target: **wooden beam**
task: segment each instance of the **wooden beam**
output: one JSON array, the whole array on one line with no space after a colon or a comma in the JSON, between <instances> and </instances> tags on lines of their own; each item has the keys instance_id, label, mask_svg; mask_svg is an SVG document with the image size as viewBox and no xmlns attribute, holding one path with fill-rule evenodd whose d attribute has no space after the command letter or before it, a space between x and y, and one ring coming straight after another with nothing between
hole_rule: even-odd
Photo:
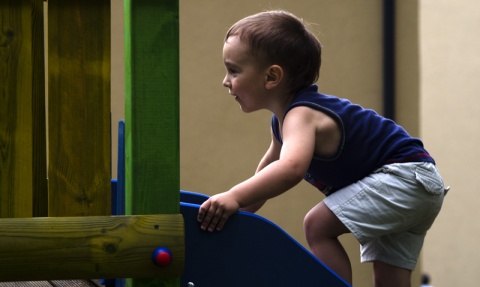
<instances>
[{"instance_id":1,"label":"wooden beam","mask_svg":"<svg viewBox=\"0 0 480 287\"><path fill-rule=\"evenodd\" d=\"M134 277L138 278L151 277L179 277L183 270L184 246L183 219L180 214L173 215L111 216L79 217L32 218L12 218L0 220L0 281L109 278ZM152 254L157 247L168 247L172 254L172 263L165 267L159 267L152 262Z\"/></svg>"}]
</instances>

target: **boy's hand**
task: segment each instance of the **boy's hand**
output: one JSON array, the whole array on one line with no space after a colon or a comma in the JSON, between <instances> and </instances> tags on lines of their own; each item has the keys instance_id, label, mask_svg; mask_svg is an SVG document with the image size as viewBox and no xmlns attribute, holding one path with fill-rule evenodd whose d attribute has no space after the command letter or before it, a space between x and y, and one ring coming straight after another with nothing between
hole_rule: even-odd
<instances>
[{"instance_id":1,"label":"boy's hand","mask_svg":"<svg viewBox=\"0 0 480 287\"><path fill-rule=\"evenodd\" d=\"M215 230L220 231L224 227L225 223L229 216L233 214L239 210L239 204L233 196L227 192L225 192L211 197L201 205L199 211L197 219L201 224L201 230L207 230L211 232Z\"/></svg>"}]
</instances>

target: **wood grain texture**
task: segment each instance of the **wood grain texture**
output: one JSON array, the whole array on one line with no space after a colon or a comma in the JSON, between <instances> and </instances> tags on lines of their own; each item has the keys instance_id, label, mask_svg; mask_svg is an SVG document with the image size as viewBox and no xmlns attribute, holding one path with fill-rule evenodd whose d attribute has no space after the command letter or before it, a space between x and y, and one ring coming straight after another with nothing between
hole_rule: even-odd
<instances>
[{"instance_id":1,"label":"wood grain texture","mask_svg":"<svg viewBox=\"0 0 480 287\"><path fill-rule=\"evenodd\" d=\"M11 0L0 2L0 217L16 217L46 215L46 164L45 135L45 89L43 23L43 0ZM39 200L34 204L34 199Z\"/></svg>"},{"instance_id":2,"label":"wood grain texture","mask_svg":"<svg viewBox=\"0 0 480 287\"><path fill-rule=\"evenodd\" d=\"M48 117L49 135L49 167L48 171L49 187L49 216L69 216L106 215L110 214L111 143L110 106L110 0L48 0L48 50L49 63L48 68L49 84Z\"/></svg>"},{"instance_id":3,"label":"wood grain texture","mask_svg":"<svg viewBox=\"0 0 480 287\"><path fill-rule=\"evenodd\" d=\"M111 216L37 218L13 218L0 220L0 281L15 281L52 280L133 277L137 278L154 277L177 277L183 272L184 248L183 216L179 214L171 215ZM165 267L159 267L154 264L151 258L153 251L160 246L169 248L172 253L172 263Z\"/></svg>"}]
</instances>

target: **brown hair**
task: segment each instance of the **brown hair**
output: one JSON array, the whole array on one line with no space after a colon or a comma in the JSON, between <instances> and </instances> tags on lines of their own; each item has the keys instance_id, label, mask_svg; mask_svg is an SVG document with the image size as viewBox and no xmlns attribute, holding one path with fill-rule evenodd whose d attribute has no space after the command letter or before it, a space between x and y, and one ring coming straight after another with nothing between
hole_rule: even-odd
<instances>
[{"instance_id":1,"label":"brown hair","mask_svg":"<svg viewBox=\"0 0 480 287\"><path fill-rule=\"evenodd\" d=\"M286 73L287 85L290 92L295 92L312 84L318 79L321 62L321 44L314 34L308 30L303 20L288 12L279 10L281 11L270 11L258 13L242 19L233 25L228 31L225 37L225 41L232 36L238 36L241 41L249 46L254 57L258 59L260 65L265 66L276 64L282 67Z\"/></svg>"}]
</instances>

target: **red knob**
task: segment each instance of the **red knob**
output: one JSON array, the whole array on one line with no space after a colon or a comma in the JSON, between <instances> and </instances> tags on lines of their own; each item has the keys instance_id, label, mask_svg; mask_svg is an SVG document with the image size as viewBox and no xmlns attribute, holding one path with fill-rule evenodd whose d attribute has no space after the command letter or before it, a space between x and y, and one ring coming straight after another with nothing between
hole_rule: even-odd
<instances>
[{"instance_id":1,"label":"red knob","mask_svg":"<svg viewBox=\"0 0 480 287\"><path fill-rule=\"evenodd\" d=\"M164 247L160 247L155 250L152 255L152 259L153 261L157 266L164 267L168 266L171 263L172 259L172 255L169 249Z\"/></svg>"}]
</instances>

